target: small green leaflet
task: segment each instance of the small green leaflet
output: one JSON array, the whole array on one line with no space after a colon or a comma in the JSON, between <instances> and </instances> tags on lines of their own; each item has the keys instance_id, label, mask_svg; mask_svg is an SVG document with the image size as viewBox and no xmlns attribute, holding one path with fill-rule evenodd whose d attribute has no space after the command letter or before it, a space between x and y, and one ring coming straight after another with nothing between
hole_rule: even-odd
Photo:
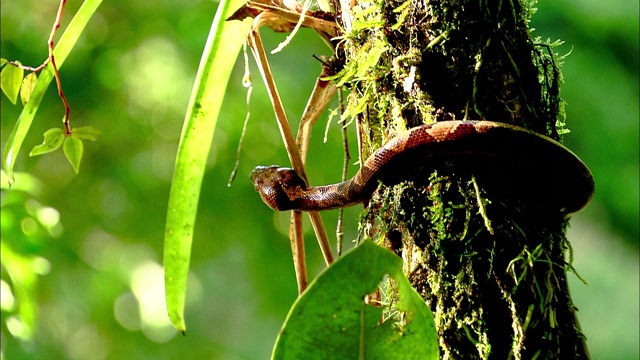
<instances>
[{"instance_id":1,"label":"small green leaflet","mask_svg":"<svg viewBox=\"0 0 640 360\"><path fill-rule=\"evenodd\" d=\"M83 144L81 140L71 136L65 139L63 147L64 153L68 160L71 164L77 174L78 174L83 152Z\"/></svg>"},{"instance_id":2,"label":"small green leaflet","mask_svg":"<svg viewBox=\"0 0 640 360\"><path fill-rule=\"evenodd\" d=\"M78 174L83 152L83 145L82 140L86 140L95 141L101 133L100 130L90 126L85 126L72 129L72 134L68 137L62 128L54 128L47 130L44 134L44 139L43 143L35 146L28 155L33 156L41 155L55 151L64 143L63 148L65 155L77 174Z\"/></svg>"},{"instance_id":3,"label":"small green leaflet","mask_svg":"<svg viewBox=\"0 0 640 360\"><path fill-rule=\"evenodd\" d=\"M7 97L15 105L17 100L24 73L24 69L8 64L6 64L0 73L0 86Z\"/></svg>"},{"instance_id":4,"label":"small green leaflet","mask_svg":"<svg viewBox=\"0 0 640 360\"><path fill-rule=\"evenodd\" d=\"M29 99L37 81L37 77L36 73L30 73L22 79L22 84L20 90L20 94L21 100L23 107L27 103Z\"/></svg>"},{"instance_id":5,"label":"small green leaflet","mask_svg":"<svg viewBox=\"0 0 640 360\"><path fill-rule=\"evenodd\" d=\"M91 126L85 126L72 129L72 137L82 140L96 141L99 136L101 135L101 131Z\"/></svg>"},{"instance_id":6,"label":"small green leaflet","mask_svg":"<svg viewBox=\"0 0 640 360\"><path fill-rule=\"evenodd\" d=\"M30 96L6 142L4 150L2 154L2 168L7 176L10 184L14 182L14 174L13 169L20 150L32 123L41 101L48 86L54 78L54 73L50 62L40 73L35 86ZM86 25L103 0L85 0L82 4L62 35L60 37L54 50L54 54L58 68L61 68L65 60L83 31ZM5 68L10 66L5 63Z\"/></svg>"},{"instance_id":7,"label":"small green leaflet","mask_svg":"<svg viewBox=\"0 0 640 360\"><path fill-rule=\"evenodd\" d=\"M272 360L290 360L305 359L309 360L340 359L368 360L373 359L395 360L400 359L418 359L435 360L439 358L438 341L433 317L430 310L402 273L402 263L401 258L374 244L371 240L367 240L337 261L318 277L294 304L280 333L272 356ZM366 305L363 297L374 292L387 273L397 282L399 299L395 309L405 314L400 317L392 318L380 323L383 308Z\"/></svg>"},{"instance_id":8,"label":"small green leaflet","mask_svg":"<svg viewBox=\"0 0 640 360\"><path fill-rule=\"evenodd\" d=\"M44 139L43 143L34 147L29 154L29 156L35 156L45 154L54 151L59 148L62 144L65 138L64 130L60 128L53 128L48 130L44 134Z\"/></svg>"}]
</instances>

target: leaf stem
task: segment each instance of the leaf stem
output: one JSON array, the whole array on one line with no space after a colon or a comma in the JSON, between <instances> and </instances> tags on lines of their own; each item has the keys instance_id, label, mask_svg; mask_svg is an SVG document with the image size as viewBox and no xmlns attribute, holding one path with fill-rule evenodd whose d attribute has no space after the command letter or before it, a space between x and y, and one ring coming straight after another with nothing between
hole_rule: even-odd
<instances>
[{"instance_id":1,"label":"leaf stem","mask_svg":"<svg viewBox=\"0 0 640 360\"><path fill-rule=\"evenodd\" d=\"M60 27L62 17L65 5L67 0L61 0L53 26L47 43L48 45L48 57L42 64L37 67L33 67L24 65L17 61L9 61L8 64L34 73L41 71L49 62L51 62L58 91L58 94L62 101L65 108L65 114L63 121L65 128L65 136L70 136L72 132L70 127L69 118L70 108L62 87L60 76L54 55L54 41L57 31Z\"/></svg>"},{"instance_id":2,"label":"leaf stem","mask_svg":"<svg viewBox=\"0 0 640 360\"><path fill-rule=\"evenodd\" d=\"M44 68L47 64L48 60L48 58L46 59L44 63L37 67L33 67L21 64L20 62L16 61L9 61L8 64L27 71L34 72L38 72Z\"/></svg>"},{"instance_id":3,"label":"leaf stem","mask_svg":"<svg viewBox=\"0 0 640 360\"><path fill-rule=\"evenodd\" d=\"M48 40L48 45L49 57L48 59L51 63L53 69L59 96L60 96L65 108L65 115L63 121L65 128L65 136L71 136L71 130L69 122L69 118L70 108L62 88L60 76L55 60L54 53L54 41L55 35L60 27L61 20L65 5L67 0L61 0L53 27Z\"/></svg>"}]
</instances>

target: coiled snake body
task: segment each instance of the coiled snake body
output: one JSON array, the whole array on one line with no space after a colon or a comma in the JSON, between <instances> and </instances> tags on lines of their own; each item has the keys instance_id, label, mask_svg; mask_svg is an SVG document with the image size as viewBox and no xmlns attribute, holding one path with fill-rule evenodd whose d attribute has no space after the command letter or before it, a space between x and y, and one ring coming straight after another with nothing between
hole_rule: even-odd
<instances>
[{"instance_id":1,"label":"coiled snake body","mask_svg":"<svg viewBox=\"0 0 640 360\"><path fill-rule=\"evenodd\" d=\"M582 209L591 199L595 185L591 173L585 164L571 151L554 140L523 128L507 124L487 121L444 121L413 128L388 142L369 157L357 173L349 180L336 184L321 186L309 186L291 169L276 166L258 167L253 170L250 177L265 203L274 210L297 210L308 211L334 209L368 201L380 182L390 185L407 180L422 181L432 170L447 167L461 174L467 172L488 184L540 203L543 207L569 215Z\"/></svg>"}]
</instances>

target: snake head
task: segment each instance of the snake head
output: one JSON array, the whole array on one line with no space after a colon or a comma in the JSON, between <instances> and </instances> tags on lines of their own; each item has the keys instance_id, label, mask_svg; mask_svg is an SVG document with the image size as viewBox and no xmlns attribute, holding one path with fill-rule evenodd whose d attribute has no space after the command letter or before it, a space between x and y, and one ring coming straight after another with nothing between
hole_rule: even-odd
<instances>
[{"instance_id":1,"label":"snake head","mask_svg":"<svg viewBox=\"0 0 640 360\"><path fill-rule=\"evenodd\" d=\"M294 209L295 205L291 200L290 193L306 188L306 183L293 169L274 166L257 166L250 174L250 178L253 183L256 190L260 195L265 204L274 210L278 211L282 211Z\"/></svg>"}]
</instances>

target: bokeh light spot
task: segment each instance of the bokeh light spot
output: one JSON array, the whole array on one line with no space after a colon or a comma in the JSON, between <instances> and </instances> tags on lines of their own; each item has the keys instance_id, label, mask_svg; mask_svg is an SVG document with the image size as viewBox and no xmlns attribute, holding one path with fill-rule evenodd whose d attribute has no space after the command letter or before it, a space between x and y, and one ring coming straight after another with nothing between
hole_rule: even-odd
<instances>
[{"instance_id":1,"label":"bokeh light spot","mask_svg":"<svg viewBox=\"0 0 640 360\"><path fill-rule=\"evenodd\" d=\"M9 332L15 337L19 339L26 340L30 339L30 332L28 327L16 316L11 316L5 319L5 323Z\"/></svg>"},{"instance_id":2,"label":"bokeh light spot","mask_svg":"<svg viewBox=\"0 0 640 360\"><path fill-rule=\"evenodd\" d=\"M13 311L15 304L15 298L12 291L10 285L3 280L0 280L0 308L4 311Z\"/></svg>"},{"instance_id":3,"label":"bokeh light spot","mask_svg":"<svg viewBox=\"0 0 640 360\"><path fill-rule=\"evenodd\" d=\"M41 257L36 257L32 260L31 265L33 272L39 275L48 275L51 269L51 265L50 261L45 258Z\"/></svg>"},{"instance_id":4,"label":"bokeh light spot","mask_svg":"<svg viewBox=\"0 0 640 360\"><path fill-rule=\"evenodd\" d=\"M140 322L140 311L138 303L135 297L131 292L127 292L116 299L114 303L114 315L117 321L127 330L134 331L140 330L141 325Z\"/></svg>"},{"instance_id":5,"label":"bokeh light spot","mask_svg":"<svg viewBox=\"0 0 640 360\"><path fill-rule=\"evenodd\" d=\"M91 324L86 324L71 335L71 336L65 344L67 353L70 360L99 360L106 359L110 352L108 344L104 337L101 337L95 325Z\"/></svg>"},{"instance_id":6,"label":"bokeh light spot","mask_svg":"<svg viewBox=\"0 0 640 360\"><path fill-rule=\"evenodd\" d=\"M131 272L131 288L140 306L140 313L142 332L151 340L160 343L166 342L175 336L177 332L170 323L166 307L166 303L157 299L164 299L164 273L162 267L157 262L151 261L144 261Z\"/></svg>"},{"instance_id":7,"label":"bokeh light spot","mask_svg":"<svg viewBox=\"0 0 640 360\"><path fill-rule=\"evenodd\" d=\"M120 63L120 68L124 76L125 91L128 92L131 105L140 109L135 110L160 111L172 110L178 113L184 110L189 94L191 78L186 72L186 68L175 44L162 37L149 38L132 51L123 56ZM150 121L149 115L145 118L140 118L140 120Z\"/></svg>"},{"instance_id":8,"label":"bokeh light spot","mask_svg":"<svg viewBox=\"0 0 640 360\"><path fill-rule=\"evenodd\" d=\"M96 269L105 271L110 269L118 262L119 254L123 253L123 246L115 236L100 230L96 230L89 235L82 245L80 253L80 257L89 265Z\"/></svg>"},{"instance_id":9,"label":"bokeh light spot","mask_svg":"<svg viewBox=\"0 0 640 360\"><path fill-rule=\"evenodd\" d=\"M39 209L35 212L39 222L43 225L47 227L52 227L58 224L60 220L60 213L55 209L51 207L43 207Z\"/></svg>"},{"instance_id":10,"label":"bokeh light spot","mask_svg":"<svg viewBox=\"0 0 640 360\"><path fill-rule=\"evenodd\" d=\"M33 236L37 233L38 229L38 224L34 219L30 217L27 217L22 219L21 224L21 229L23 233L27 236Z\"/></svg>"}]
</instances>

